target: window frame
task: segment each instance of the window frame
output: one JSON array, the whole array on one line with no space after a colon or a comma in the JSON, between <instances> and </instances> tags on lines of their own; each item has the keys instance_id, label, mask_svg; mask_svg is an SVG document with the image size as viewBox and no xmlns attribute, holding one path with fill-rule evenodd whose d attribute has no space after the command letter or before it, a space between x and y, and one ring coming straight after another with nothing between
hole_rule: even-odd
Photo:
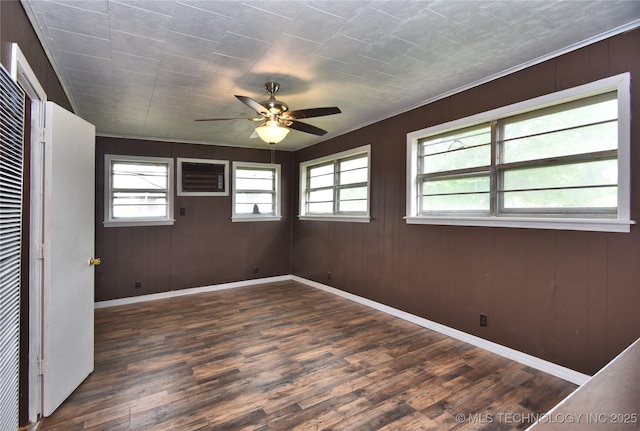
<instances>
[{"instance_id":1,"label":"window frame","mask_svg":"<svg viewBox=\"0 0 640 431\"><path fill-rule=\"evenodd\" d=\"M173 225L175 221L174 216L174 159L172 158L105 154L104 159L104 219L103 223L104 227L152 226L165 225ZM166 191L167 197L167 215L162 217L132 218L114 218L112 214L113 212L111 197L114 190L112 186L112 166L113 162L134 163L163 164L167 165L167 187Z\"/></svg>"},{"instance_id":2,"label":"window frame","mask_svg":"<svg viewBox=\"0 0 640 431\"><path fill-rule=\"evenodd\" d=\"M406 214L405 219L407 224L453 225L570 230L614 232L630 232L630 226L635 223L630 217L630 73L624 73L593 82L456 120L412 132L407 134ZM515 211L501 212L495 205L499 200L497 196L497 173L492 171L490 192L493 198L489 214L455 212L447 213L419 214L418 194L419 164L418 160L420 140L429 137L484 124L490 124L494 135L496 122L507 118L606 93L617 91L618 115L618 140L617 157L618 175L617 208L615 217L605 218L595 212L583 215L575 214L566 215L551 211L537 214L535 210L525 214ZM505 168L496 163L496 140L492 139L492 170Z\"/></svg>"},{"instance_id":3,"label":"window frame","mask_svg":"<svg viewBox=\"0 0 640 431\"><path fill-rule=\"evenodd\" d=\"M299 184L299 213L298 218L301 220L330 221L370 223L371 191L371 145L367 144L359 147L325 156L300 163ZM308 176L308 170L313 167L331 164L335 165L340 162L355 158L366 153L367 161L367 178L366 182L367 194L367 212L350 214L337 212L336 207L337 203L336 198L338 192L342 187L334 182L333 186L327 187L333 190L333 201L334 208L333 213L322 214L310 213L307 212Z\"/></svg>"},{"instance_id":4,"label":"window frame","mask_svg":"<svg viewBox=\"0 0 640 431\"><path fill-rule=\"evenodd\" d=\"M281 165L268 163L250 162L234 161L232 165L232 222L247 222L270 221L279 221L282 219L281 210ZM235 212L236 206L236 194L238 191L236 184L236 172L238 168L258 168L264 170L273 169L275 172L275 181L273 194L274 214L267 215L263 214L253 215L255 214L238 214Z\"/></svg>"}]
</instances>

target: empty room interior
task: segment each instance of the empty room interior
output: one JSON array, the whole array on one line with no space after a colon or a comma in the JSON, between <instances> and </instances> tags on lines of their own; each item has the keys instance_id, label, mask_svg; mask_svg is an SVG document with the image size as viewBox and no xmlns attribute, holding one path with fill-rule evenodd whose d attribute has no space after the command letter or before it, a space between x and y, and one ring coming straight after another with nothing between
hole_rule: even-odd
<instances>
[{"instance_id":1,"label":"empty room interior","mask_svg":"<svg viewBox=\"0 0 640 431\"><path fill-rule=\"evenodd\" d=\"M2 92L0 174L1 346L0 430L366 431L417 430L637 430L640 422L640 236L636 222L640 213L640 1L510 1L405 0L319 1L96 0L90 1L0 0L0 55Z\"/></svg>"}]
</instances>

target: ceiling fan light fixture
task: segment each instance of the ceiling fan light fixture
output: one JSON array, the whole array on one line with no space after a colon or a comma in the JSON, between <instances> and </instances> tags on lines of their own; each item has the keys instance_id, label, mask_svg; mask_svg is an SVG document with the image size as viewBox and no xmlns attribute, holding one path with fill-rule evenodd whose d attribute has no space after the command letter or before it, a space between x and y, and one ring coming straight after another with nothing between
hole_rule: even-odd
<instances>
[{"instance_id":1,"label":"ceiling fan light fixture","mask_svg":"<svg viewBox=\"0 0 640 431\"><path fill-rule=\"evenodd\" d=\"M289 129L280 125L277 121L270 120L254 129L261 139L267 143L272 144L276 144L282 141L286 137L289 132Z\"/></svg>"}]
</instances>

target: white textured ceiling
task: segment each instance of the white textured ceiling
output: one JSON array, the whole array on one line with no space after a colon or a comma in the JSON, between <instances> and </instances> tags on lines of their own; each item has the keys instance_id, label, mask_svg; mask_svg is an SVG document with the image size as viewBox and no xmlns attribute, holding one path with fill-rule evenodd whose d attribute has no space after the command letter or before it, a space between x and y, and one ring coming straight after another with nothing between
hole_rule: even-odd
<instances>
[{"instance_id":1,"label":"white textured ceiling","mask_svg":"<svg viewBox=\"0 0 640 431\"><path fill-rule=\"evenodd\" d=\"M237 93L261 101L267 98L263 83L274 80L282 84L277 98L287 103L292 110L337 105L343 113L304 121L330 131L323 138L293 130L278 148L293 151L424 104L431 100L605 36L639 26L640 1L559 1L555 0L465 1L447 0L425 1L334 1L75 0L69 1L21 0L78 115L96 125L97 134L175 141L197 142L266 148L267 144L249 137L258 123L242 120L194 123L197 118L255 116L255 112L234 98Z\"/></svg>"}]
</instances>

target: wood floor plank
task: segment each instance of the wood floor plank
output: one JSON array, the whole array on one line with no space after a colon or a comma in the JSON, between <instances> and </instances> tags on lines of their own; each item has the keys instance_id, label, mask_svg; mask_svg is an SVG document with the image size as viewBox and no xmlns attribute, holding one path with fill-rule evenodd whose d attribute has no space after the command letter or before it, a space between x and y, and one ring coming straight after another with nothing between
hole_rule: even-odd
<instances>
[{"instance_id":1,"label":"wood floor plank","mask_svg":"<svg viewBox=\"0 0 640 431\"><path fill-rule=\"evenodd\" d=\"M574 385L478 348L348 300L293 282L281 282L95 310L95 371L53 415L41 421L40 431L196 431L200 430L249 431L328 431L513 430L527 428L525 423L499 423L498 413L544 413L575 389ZM493 423L481 421L483 415L492 415Z\"/></svg>"}]
</instances>

